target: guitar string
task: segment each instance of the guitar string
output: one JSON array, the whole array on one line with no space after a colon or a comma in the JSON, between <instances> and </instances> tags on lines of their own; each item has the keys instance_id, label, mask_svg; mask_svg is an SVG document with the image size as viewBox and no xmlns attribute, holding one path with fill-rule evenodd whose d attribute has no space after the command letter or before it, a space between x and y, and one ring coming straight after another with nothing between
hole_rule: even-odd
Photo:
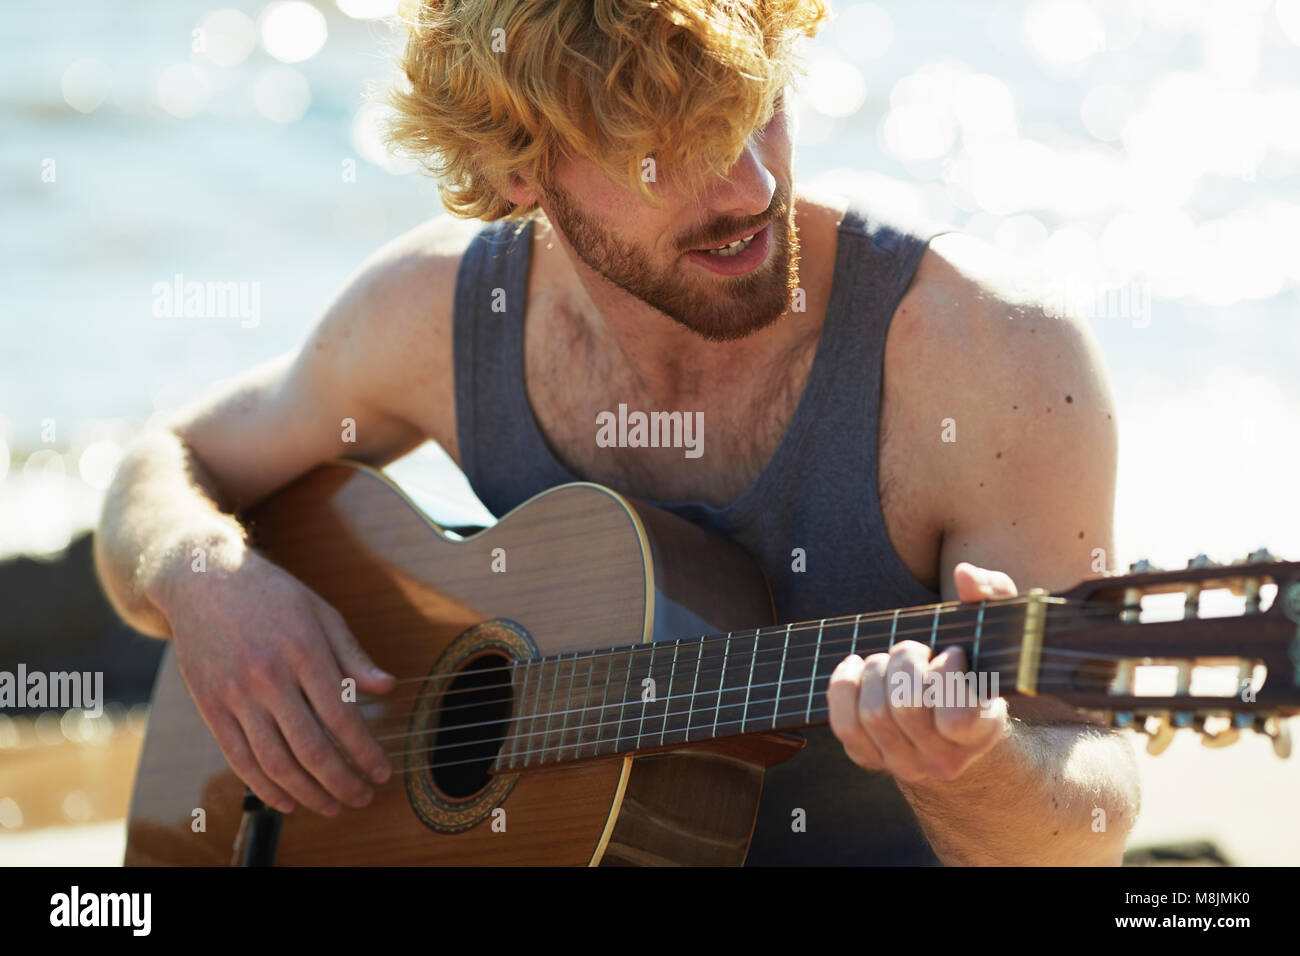
<instances>
[{"instance_id":1,"label":"guitar string","mask_svg":"<svg viewBox=\"0 0 1300 956\"><path fill-rule=\"evenodd\" d=\"M456 678L505 671L513 677L523 667L530 668L536 661L539 674L550 664L548 673L555 674L561 666L589 662L594 669L595 663L607 660L612 664L615 659L650 654L668 647L683 648L701 644L702 638L695 636L675 641L650 642L593 651L541 658L517 658L505 665L431 675L423 679L431 684ZM888 629L889 643L875 649L885 650L900 639L909 639L913 635L931 635L963 629L969 632L975 620L911 628ZM772 658L784 655L787 647L772 646L746 649L739 644L752 642L756 638L779 638L787 633L783 631L753 635L747 630L726 635L737 645L735 655L767 655ZM390 697L371 696L363 708L372 702L387 704L420 699L436 691L436 687L420 688L414 695ZM1023 619L1014 609L1012 613L986 614L982 623L985 628ZM851 638L847 635L827 635L814 643L802 643L798 646L805 650L833 646L834 642L847 643ZM501 683L445 691L444 697L467 693L478 693L491 687L513 687L514 680ZM860 631L858 639L863 651L871 649L870 641L884 641L886 629L873 633ZM714 650L723 643L724 635L704 635L704 649ZM792 627L788 635L806 634L815 629L822 630L819 624L800 629ZM921 615L934 620L932 614ZM994 611L1005 610L996 605Z\"/></svg>"},{"instance_id":2,"label":"guitar string","mask_svg":"<svg viewBox=\"0 0 1300 956\"><path fill-rule=\"evenodd\" d=\"M535 765L518 767L512 766L504 767L496 772L500 775L510 775L573 762L580 760L609 759L621 756L634 756L637 752L637 748L603 754L598 752L586 758L578 757L569 760L563 759L550 761L549 765L544 759ZM472 758L450 761L439 761L396 769L393 775L397 775L471 764L494 763L498 758L494 756ZM828 704L812 708L810 713L817 715L817 719L805 723L776 728L763 728L724 735L723 738L742 734L769 733L775 730L790 730L825 723L821 718L830 714ZM561 753L574 745L567 745L561 748L551 747L541 747L521 752L515 751L512 756L527 756L552 752ZM695 741L687 739L677 740L659 745L664 747L679 746L689 743L701 743L718 738L711 735ZM719 721L718 727L739 724L743 727L748 720L743 718L738 720ZM620 736L599 742L606 745L625 739L633 739L634 735L618 735ZM1167 705L1153 704L1153 707L1163 710L1173 710ZM1045 685L1040 683L1040 689L1055 686L1051 681ZM652 745L641 750L653 750L658 748ZM679 733L683 732L684 728L672 732Z\"/></svg>"},{"instance_id":3,"label":"guitar string","mask_svg":"<svg viewBox=\"0 0 1300 956\"><path fill-rule=\"evenodd\" d=\"M449 725L442 729L460 731L526 721L532 721L528 730L506 735L502 738L490 737L444 746L451 748L466 746L481 746L487 743L503 744L509 740L556 734L580 733L581 731L613 725L619 727L629 719L640 720L643 728L645 719L666 721L670 717L690 716L695 713L694 707L674 714L669 713L668 701L718 694L718 702L711 706L699 709L701 713L720 712L726 708L744 706L760 707L769 704L774 704L774 713L780 720L780 701L792 701L796 698L783 698L778 695L771 698L750 699L750 695L754 689L780 686L781 681L748 685L739 688L697 691L693 694L672 695L652 701L643 701L639 698L606 704L602 707L587 706L523 714L464 724ZM563 716L567 725L568 714L587 713L598 708L601 712L600 719L594 723L550 729L550 720ZM660 704L665 704L665 713L646 716L635 713L629 718L626 712L629 706L634 708L639 704ZM391 740L430 735L436 729L424 729L396 735L386 735L382 739ZM721 694L737 692L746 690L746 700L721 704ZM1073 680L1055 681L1039 680L1038 685L1040 689L1050 683L1056 686L1078 687ZM611 719L605 719L604 712L616 707L620 715ZM1074 677L1078 677L1077 668L1063 666L1055 669L1066 670ZM798 678L798 684L807 681L818 684L819 678ZM536 723L545 717L546 725L539 730ZM1040 663L1040 671L1054 669L1050 661L1045 669ZM396 756L407 751L396 751L385 755ZM498 699L495 703L505 703L507 699ZM816 692L810 687L810 696ZM1015 681L1009 672L1008 679ZM805 696L801 691L799 700Z\"/></svg>"},{"instance_id":4,"label":"guitar string","mask_svg":"<svg viewBox=\"0 0 1300 956\"><path fill-rule=\"evenodd\" d=\"M1132 658L1115 658L1109 661L1098 655L1087 655L1087 661L1081 665L1055 660L1058 654L1067 655L1071 652L1044 649L1040 658L1043 670L1058 669L1089 676L1111 673L1113 663ZM828 680L842 659L841 652L847 652L847 647L837 651L831 646L825 655L816 654L787 657L784 662L787 666L798 665L810 660L818 664L824 659L829 668L823 674L819 666L814 674L789 676L777 682L792 684ZM586 698L590 701L590 691L618 682L618 677L631 675L635 670L624 669L597 674L593 670L579 676L586 682L580 684L575 681L567 696L587 691ZM518 697L535 696L522 691L518 695L512 693L473 702L438 707L439 714L471 708L491 706L513 701ZM391 701L382 698L368 699L364 707L369 707L368 716L384 705L390 705L389 709L431 698L437 695L418 695L413 698ZM721 677L725 671L722 667L709 667L693 671L688 662L680 680L693 679L698 683L703 678ZM981 662L1015 656L1021 654L1020 648L984 651L981 655ZM408 719L409 709L401 713L390 713L375 719L366 719L367 726L374 727L385 720ZM737 655L739 663L729 661L725 669L730 672L734 667L746 670L745 655ZM505 688L515 689L517 685L509 683L484 686L476 689L480 692ZM766 684L743 684L730 688L721 687L721 692L730 693L744 690L746 686L757 688ZM754 666L771 667L781 662L770 660ZM718 693L719 689L696 690L695 694ZM594 709L597 705L589 703L580 709ZM645 675L654 678L654 672L650 671ZM451 696L449 691L441 699ZM606 706L617 706L616 701ZM663 669L668 669L667 664L662 664ZM546 716L544 711L537 716ZM467 692L476 690L470 687ZM747 656L753 656L752 650Z\"/></svg>"},{"instance_id":5,"label":"guitar string","mask_svg":"<svg viewBox=\"0 0 1300 956\"><path fill-rule=\"evenodd\" d=\"M688 693L647 701L637 699L608 705L604 708L592 707L576 707L565 710L551 711L537 715L538 719L566 716L577 713L585 715L594 710L600 710L600 719L595 722L547 730L530 729L499 738L491 737L442 745L436 749L447 750L473 746L482 746L486 743L505 743L509 741L540 736L546 738L560 734L562 743L551 749L566 750L576 745L562 742L569 735L593 729L599 730L611 726L619 728L629 720L660 722L660 730L647 732L650 737L669 732L667 724L670 719L688 718L688 723L696 717L721 712L729 708L748 707L756 708L774 705L774 714L752 718L758 720L797 716L800 710L807 712L817 708L807 708L802 704L782 715L781 704L794 703L795 699L777 696L755 700L718 703L695 709L693 697L716 695L719 691L710 689L692 694ZM377 741L396 740L433 735L440 729L455 732L473 728L495 726L533 719L531 714L517 717L505 717L472 724L455 725L406 733L376 737ZM663 703L666 711L660 714L639 715L635 713L630 716L623 713L626 707L641 704L646 708ZM392 757L429 750L429 745L405 750L385 751L385 756ZM692 697L692 704L687 709L671 712L668 702L685 700ZM767 682L748 686L749 691L777 687L780 682ZM619 708L620 714L616 717L605 719L604 712L612 708ZM1064 682L1076 690L1081 689L1075 680ZM1036 684L1040 690L1048 683L1040 679ZM802 693L796 698L803 701L808 696ZM818 700L825 695L824 691L815 695ZM648 734L643 732L634 736L642 737ZM672 732L679 732L685 728L679 728ZM722 693L735 693L735 690Z\"/></svg>"},{"instance_id":6,"label":"guitar string","mask_svg":"<svg viewBox=\"0 0 1300 956\"><path fill-rule=\"evenodd\" d=\"M748 628L730 633L745 634L757 629L762 637L779 637L789 629L791 633L801 633L824 627L842 627L850 623L867 624L890 622L894 619L895 610L889 610L800 622L789 625L766 625L758 629ZM908 609L898 609L898 621L927 619L932 621L937 613L941 616L956 611L974 611L982 605L987 609L1000 610L1027 607L1028 597L1023 595L1013 598L989 599L979 602L948 602ZM1118 614L1118 606L1108 602L1083 601L1075 599L1053 599L1052 603L1046 604L1048 614L1060 615L1063 610L1098 610ZM676 641L622 643L601 653L622 653L629 649L647 648L653 645L662 646ZM458 674L448 673L396 678L395 685L425 682L432 679L451 679ZM690 635L681 641L698 641L701 635ZM703 636L722 638L726 631ZM556 660L556 657L532 658L532 660ZM484 668L477 672L488 672L495 668ZM508 669L508 665L494 669ZM919 630L929 631L928 627Z\"/></svg>"}]
</instances>

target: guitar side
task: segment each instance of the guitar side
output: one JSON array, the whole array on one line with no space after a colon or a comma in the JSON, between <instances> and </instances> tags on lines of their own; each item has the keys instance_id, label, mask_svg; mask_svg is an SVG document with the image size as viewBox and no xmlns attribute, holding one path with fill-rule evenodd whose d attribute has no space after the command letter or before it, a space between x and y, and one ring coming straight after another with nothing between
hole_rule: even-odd
<instances>
[{"instance_id":1,"label":"guitar side","mask_svg":"<svg viewBox=\"0 0 1300 956\"><path fill-rule=\"evenodd\" d=\"M343 461L316 469L245 515L256 546L335 606L378 665L401 677L421 676L475 642L511 636L493 621L520 625L538 657L663 638L765 625L772 621L770 597L759 569L741 549L676 518L591 484L562 485L527 501L486 531L462 541L448 537L381 473ZM747 853L765 767L795 754L803 740L771 733L689 746L647 756L602 758L541 771L498 775L483 793L425 804L401 772L377 790L372 805L327 819L300 808L283 820L275 862L286 865L379 864L437 865L740 864ZM185 688L170 648L160 668L129 821L126 863L227 865L239 859L244 786L230 770ZM407 727L413 715L409 683L368 705L391 726ZM504 574L491 570L504 557Z\"/></svg>"}]
</instances>

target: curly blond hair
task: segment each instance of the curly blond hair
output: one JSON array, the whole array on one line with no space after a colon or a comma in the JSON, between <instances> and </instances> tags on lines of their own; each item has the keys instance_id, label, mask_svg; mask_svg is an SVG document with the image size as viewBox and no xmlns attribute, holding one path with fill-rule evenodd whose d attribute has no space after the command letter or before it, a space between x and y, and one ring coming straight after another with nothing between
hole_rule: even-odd
<instances>
[{"instance_id":1,"label":"curly blond hair","mask_svg":"<svg viewBox=\"0 0 1300 956\"><path fill-rule=\"evenodd\" d=\"M794 49L800 37L813 37L828 14L824 0L410 0L401 15L409 31L401 64L410 89L395 89L390 98L395 112L388 131L391 145L415 158L441 181L443 204L456 216L489 220L530 216L538 207L513 204L500 189L513 174L529 170L544 190L552 188L555 163L565 154L589 159L613 182L627 184L649 202L656 203L643 174L647 157L661 175L669 169L684 182L725 173L740 155L748 138L771 119L777 97L799 69Z\"/></svg>"}]
</instances>

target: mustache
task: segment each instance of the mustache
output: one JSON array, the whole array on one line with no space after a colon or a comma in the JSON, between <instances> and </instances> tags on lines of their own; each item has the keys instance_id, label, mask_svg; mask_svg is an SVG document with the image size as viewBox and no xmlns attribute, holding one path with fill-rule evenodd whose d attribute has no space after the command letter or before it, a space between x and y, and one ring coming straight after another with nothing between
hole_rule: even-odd
<instances>
[{"instance_id":1,"label":"mustache","mask_svg":"<svg viewBox=\"0 0 1300 956\"><path fill-rule=\"evenodd\" d=\"M704 246L720 244L738 233L760 230L769 223L787 215L789 210L788 194L782 189L777 189L768 208L762 214L749 220L725 220L714 224L707 235L700 238L691 238L683 242L679 247L684 251Z\"/></svg>"}]
</instances>

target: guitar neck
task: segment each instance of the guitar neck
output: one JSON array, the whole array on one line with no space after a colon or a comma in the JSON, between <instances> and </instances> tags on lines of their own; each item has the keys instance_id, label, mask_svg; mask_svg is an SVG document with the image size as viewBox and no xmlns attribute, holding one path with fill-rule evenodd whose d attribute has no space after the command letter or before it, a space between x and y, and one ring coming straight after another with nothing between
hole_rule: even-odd
<instances>
[{"instance_id":1,"label":"guitar neck","mask_svg":"<svg viewBox=\"0 0 1300 956\"><path fill-rule=\"evenodd\" d=\"M1021 661L1020 650L1033 601L1024 596L976 604L944 603L920 607L613 648L514 662L510 671L516 704L515 722L495 768L499 771L642 751L750 733L796 729L827 722L826 693L831 674L846 656L876 654L905 639L925 644L935 652L952 645L963 646L982 701L1012 690Z\"/></svg>"}]
</instances>

